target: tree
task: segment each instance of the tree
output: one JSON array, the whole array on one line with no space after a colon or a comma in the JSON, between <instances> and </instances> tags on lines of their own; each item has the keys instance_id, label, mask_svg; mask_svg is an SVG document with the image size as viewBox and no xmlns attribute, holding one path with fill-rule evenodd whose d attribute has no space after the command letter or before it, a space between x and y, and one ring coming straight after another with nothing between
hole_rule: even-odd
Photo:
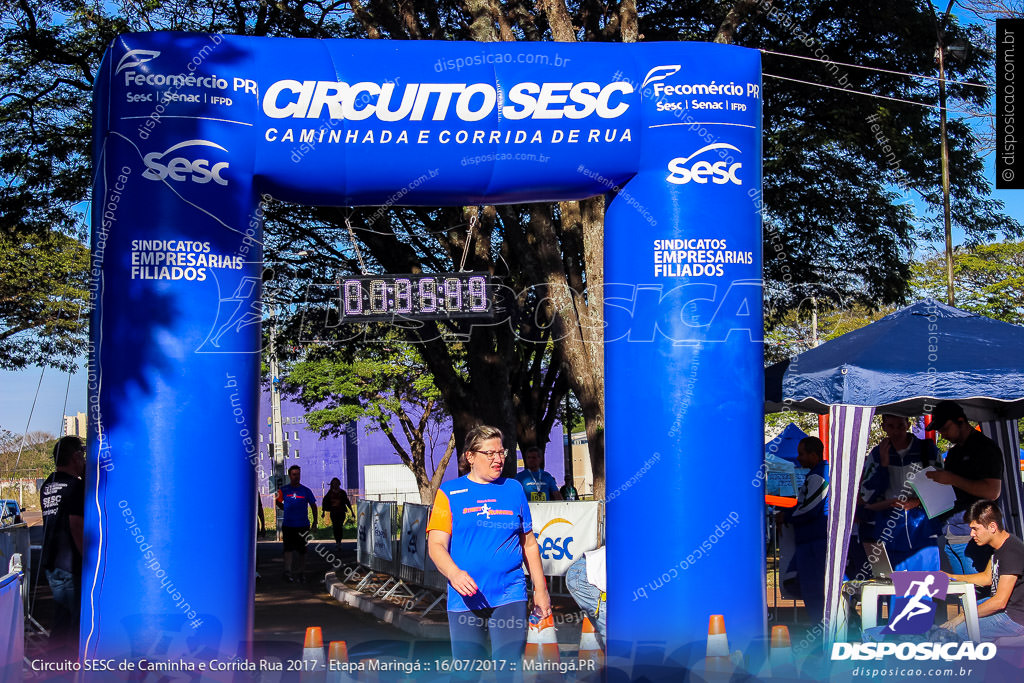
<instances>
[{"instance_id":1,"label":"tree","mask_svg":"<svg viewBox=\"0 0 1024 683\"><path fill-rule=\"evenodd\" d=\"M794 309L781 316L778 322L765 336L765 361L767 365L787 359L854 330L868 325L897 310L896 306L885 306L874 309L853 302L844 308L822 305L808 297Z\"/></svg>"},{"instance_id":2,"label":"tree","mask_svg":"<svg viewBox=\"0 0 1024 683\"><path fill-rule=\"evenodd\" d=\"M954 288L957 293L957 307L1013 324L1019 324L1024 317L1024 242L1000 242L959 249L954 252ZM941 301L946 288L945 255L935 254L913 264L913 290L921 297L929 296Z\"/></svg>"},{"instance_id":3,"label":"tree","mask_svg":"<svg viewBox=\"0 0 1024 683\"><path fill-rule=\"evenodd\" d=\"M347 424L367 418L385 434L403 463L413 472L420 490L421 502L431 505L454 450L454 436L448 440L447 447L439 461L427 461L428 442L434 442L444 418L439 392L415 348L398 340L366 348L355 358L348 359L345 351L332 348L312 350L310 358L296 364L285 380L286 391L297 391L299 401L307 410L307 423L322 435L339 435Z\"/></svg>"},{"instance_id":4,"label":"tree","mask_svg":"<svg viewBox=\"0 0 1024 683\"><path fill-rule=\"evenodd\" d=\"M88 249L78 241L59 232L53 231L40 233L0 234L0 369L18 369L30 365L48 366L70 371L77 366L77 358L84 352L87 326L88 292L86 282L88 267Z\"/></svg>"},{"instance_id":5,"label":"tree","mask_svg":"<svg viewBox=\"0 0 1024 683\"><path fill-rule=\"evenodd\" d=\"M53 449L57 440L53 435L44 431L32 431L24 435L13 433L0 427L0 478L7 479L30 478L44 478L54 471Z\"/></svg>"},{"instance_id":6,"label":"tree","mask_svg":"<svg viewBox=\"0 0 1024 683\"><path fill-rule=\"evenodd\" d=\"M773 322L797 306L811 286L820 300L842 307L850 300L870 307L901 302L908 293L909 264L915 242L937 238L941 228L935 83L898 73L932 74L935 33L930 7L911 0L852 3L795 3L782 8L764 0L623 0L606 3L547 0L531 5L514 0L418 0L331 5L204 0L126 5L116 18L102 5L79 10L57 2L22 0L2 11L4 86L21 95L0 101L0 130L6 139L28 142L0 152L0 171L12 186L31 187L35 173L43 179L41 203L29 204L27 193L19 193L21 214L44 224L49 198L84 196L88 149L87 94L102 47L121 29L222 31L241 34L412 40L559 41L715 40L764 50L764 189L754 200L764 216L766 296ZM492 422L527 443L521 422L535 423L559 403L557 370L579 401L587 427L598 495L603 491L602 236L604 197L577 202L509 207L356 210L280 208L266 221L271 245L301 244L315 250L325 271L360 272L343 228L347 217L372 265L397 273L457 264L467 240L464 229L477 217L467 266L501 274L536 293L540 327L551 332L546 342L523 347L519 328L430 325L405 334L417 343L453 417L458 440L479 421ZM989 188L969 124L954 117L950 124L953 219L973 243L1022 232L1020 225L1002 214L1001 204L988 199ZM988 92L971 84L985 82L992 58L984 49L973 49L964 61L949 65L950 107L987 108ZM948 39L984 45L983 31L954 21L946 32ZM68 111L81 123L64 147L53 146ZM454 335L465 359L465 375L457 372L448 338ZM54 153L58 177L40 166ZM535 410L529 420L517 420L516 409ZM29 130L35 121L56 122L38 132ZM27 174L22 186L10 179L24 167Z\"/></svg>"}]
</instances>

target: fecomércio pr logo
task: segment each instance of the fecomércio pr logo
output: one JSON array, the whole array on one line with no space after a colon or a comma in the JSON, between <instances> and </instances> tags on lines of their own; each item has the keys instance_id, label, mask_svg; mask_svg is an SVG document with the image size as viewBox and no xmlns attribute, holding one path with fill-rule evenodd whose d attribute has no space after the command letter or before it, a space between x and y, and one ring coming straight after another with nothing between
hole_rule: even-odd
<instances>
[{"instance_id":1,"label":"fecom\u00e9rcio pr logo","mask_svg":"<svg viewBox=\"0 0 1024 683\"><path fill-rule=\"evenodd\" d=\"M132 49L124 54L116 67L115 74L120 74L123 70L137 67L159 57L161 53L158 51L142 49Z\"/></svg>"}]
</instances>

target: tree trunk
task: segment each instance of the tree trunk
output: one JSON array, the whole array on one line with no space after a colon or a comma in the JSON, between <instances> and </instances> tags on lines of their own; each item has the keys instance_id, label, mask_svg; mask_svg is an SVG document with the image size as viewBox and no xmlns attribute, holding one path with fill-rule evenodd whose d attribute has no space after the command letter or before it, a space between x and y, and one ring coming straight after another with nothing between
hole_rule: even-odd
<instances>
[{"instance_id":1,"label":"tree trunk","mask_svg":"<svg viewBox=\"0 0 1024 683\"><path fill-rule=\"evenodd\" d=\"M421 502L427 505L431 505L443 480L443 476L455 451L456 438L454 432L450 437L446 448L445 453L426 486L420 483L420 490Z\"/></svg>"},{"instance_id":2,"label":"tree trunk","mask_svg":"<svg viewBox=\"0 0 1024 683\"><path fill-rule=\"evenodd\" d=\"M738 0L730 10L720 26L712 42L727 44L733 44L736 31L740 25L744 22L752 10L759 4L759 0Z\"/></svg>"},{"instance_id":3,"label":"tree trunk","mask_svg":"<svg viewBox=\"0 0 1024 683\"><path fill-rule=\"evenodd\" d=\"M580 322L581 337L589 371L582 377L575 395L582 405L594 480L594 498L603 499L605 494L605 412L604 395L605 389L603 316L604 258L604 220L605 204L604 197L596 197L581 202L581 215L585 268L588 283L585 315Z\"/></svg>"},{"instance_id":4,"label":"tree trunk","mask_svg":"<svg viewBox=\"0 0 1024 683\"><path fill-rule=\"evenodd\" d=\"M595 497L604 496L604 438L603 267L603 226L604 204L603 196L578 202L563 202L559 204L563 242L581 241L587 275L585 282L581 273L572 269L567 272L562 259L563 245L559 244L549 208L542 205L531 205L530 231L535 240L533 246L548 286L546 294L551 313L553 336L559 340L562 360L569 384L581 405L588 432L588 444L594 477Z\"/></svg>"}]
</instances>

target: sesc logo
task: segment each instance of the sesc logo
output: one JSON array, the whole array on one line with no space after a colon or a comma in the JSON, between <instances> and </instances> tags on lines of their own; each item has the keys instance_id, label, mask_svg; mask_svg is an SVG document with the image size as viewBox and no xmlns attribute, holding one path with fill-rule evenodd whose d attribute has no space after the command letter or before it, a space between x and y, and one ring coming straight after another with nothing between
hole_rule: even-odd
<instances>
[{"instance_id":1,"label":"sesc logo","mask_svg":"<svg viewBox=\"0 0 1024 683\"><path fill-rule=\"evenodd\" d=\"M145 178L156 181L168 179L179 182L190 180L198 184L205 184L212 181L226 187L229 182L220 174L230 166L227 161L213 164L207 159L199 159L191 160L179 155L165 160L171 153L188 147L199 146L207 146L227 152L225 148L207 140L189 140L174 145L163 152L156 152L145 155L144 162L147 168L142 174Z\"/></svg>"},{"instance_id":2,"label":"sesc logo","mask_svg":"<svg viewBox=\"0 0 1024 683\"><path fill-rule=\"evenodd\" d=\"M741 185L741 180L736 174L742 167L742 163L734 161L732 155L726 155L723 160L712 163L706 160L698 160L687 166L692 159L712 150L730 150L740 153L739 149L726 143L713 143L702 148L687 157L680 157L672 159L668 164L669 174L666 179L669 183L680 185L688 184L691 180L699 184L706 184L710 178L713 183L720 185L730 183Z\"/></svg>"},{"instance_id":3,"label":"sesc logo","mask_svg":"<svg viewBox=\"0 0 1024 683\"><path fill-rule=\"evenodd\" d=\"M554 524L565 524L569 526L568 533L571 533L572 523L563 518L555 518L548 522L541 530L538 536L543 537L540 541L540 554L542 559L560 560L564 558L570 560L574 559L569 547L573 540L573 536L544 537L545 531Z\"/></svg>"}]
</instances>

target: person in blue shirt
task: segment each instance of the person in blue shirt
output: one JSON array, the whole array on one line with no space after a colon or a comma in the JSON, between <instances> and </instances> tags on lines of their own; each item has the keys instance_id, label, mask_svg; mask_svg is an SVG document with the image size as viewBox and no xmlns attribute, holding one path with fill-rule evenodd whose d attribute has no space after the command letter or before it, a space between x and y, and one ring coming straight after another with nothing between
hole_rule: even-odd
<instances>
[{"instance_id":1,"label":"person in blue shirt","mask_svg":"<svg viewBox=\"0 0 1024 683\"><path fill-rule=\"evenodd\" d=\"M794 560L796 564L801 595L812 624L820 622L823 618L827 528L827 503L829 483L828 464L824 459L824 444L818 437L806 437L798 442L798 461L801 466L810 470L801 486L796 507L786 511L782 521L793 525L795 539Z\"/></svg>"},{"instance_id":2,"label":"person in blue shirt","mask_svg":"<svg viewBox=\"0 0 1024 683\"><path fill-rule=\"evenodd\" d=\"M882 414L881 426L887 436L869 454L865 463L861 495L863 499L861 533L862 540L883 541L894 570L939 571L940 565L938 542L939 524L929 519L911 485L913 474L927 467L941 467L937 448L932 441L919 439L911 433L909 420L901 416Z\"/></svg>"},{"instance_id":3,"label":"person in blue shirt","mask_svg":"<svg viewBox=\"0 0 1024 683\"><path fill-rule=\"evenodd\" d=\"M562 499L555 478L541 468L541 453L539 448L535 446L525 450L523 457L525 469L517 474L516 478L522 485L530 501L556 501Z\"/></svg>"},{"instance_id":4,"label":"person in blue shirt","mask_svg":"<svg viewBox=\"0 0 1024 683\"><path fill-rule=\"evenodd\" d=\"M305 582L305 577L303 573L306 550L306 540L311 527L307 507L312 507L312 528L315 529L317 524L317 511L316 498L311 490L300 483L301 471L300 466L294 465L288 469L290 484L283 486L278 490L276 502L277 507L283 509L282 531L284 558L285 580L293 583L297 577L300 582Z\"/></svg>"},{"instance_id":5,"label":"person in blue shirt","mask_svg":"<svg viewBox=\"0 0 1024 683\"><path fill-rule=\"evenodd\" d=\"M498 681L514 680L522 661L528 628L526 579L522 567L525 560L534 591L534 614L542 618L551 614L551 604L528 503L522 486L516 480L501 477L506 454L502 432L495 427L482 426L472 429L467 435L462 455L469 466L469 474L443 484L438 491L427 527L429 555L440 572L448 581L447 608L453 660L462 662L486 660L489 640L491 658L503 663L494 667ZM455 670L456 680L478 680L479 671Z\"/></svg>"}]
</instances>

